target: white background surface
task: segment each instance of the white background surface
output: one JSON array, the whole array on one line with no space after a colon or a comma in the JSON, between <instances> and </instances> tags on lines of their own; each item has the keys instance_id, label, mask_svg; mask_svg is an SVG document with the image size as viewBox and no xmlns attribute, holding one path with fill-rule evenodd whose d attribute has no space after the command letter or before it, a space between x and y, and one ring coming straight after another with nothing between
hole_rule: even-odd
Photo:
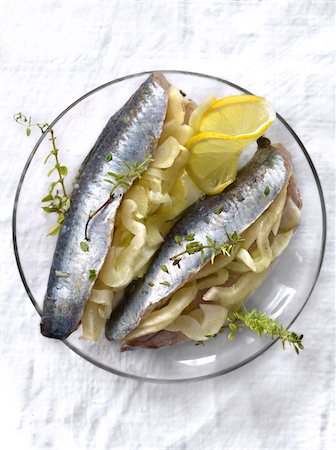
<instances>
[{"instance_id":1,"label":"white background surface","mask_svg":"<svg viewBox=\"0 0 336 450\"><path fill-rule=\"evenodd\" d=\"M2 260L1 287L1 442L6 448L39 449L152 449L187 450L222 449L321 450L333 448L335 400L335 309L334 305L335 247L334 233L335 175L334 110L335 3L331 1L95 1L7 1L1 3L2 102L1 111L1 238ZM59 342L43 339L39 332L39 319L22 286L14 261L11 238L11 217L14 195L19 176L34 143L34 137L27 139L10 116L20 110L41 120L50 121L69 104L89 90L116 77L139 71L153 69L182 69L207 73L231 80L257 94L265 96L288 121L302 139L319 173L326 198L329 221L328 247L320 278L311 298L292 328L304 334L305 351L298 357L291 351L282 352L277 344L256 360L230 374L209 381L172 385L154 385L118 378L95 367L78 357Z\"/></svg>"}]
</instances>

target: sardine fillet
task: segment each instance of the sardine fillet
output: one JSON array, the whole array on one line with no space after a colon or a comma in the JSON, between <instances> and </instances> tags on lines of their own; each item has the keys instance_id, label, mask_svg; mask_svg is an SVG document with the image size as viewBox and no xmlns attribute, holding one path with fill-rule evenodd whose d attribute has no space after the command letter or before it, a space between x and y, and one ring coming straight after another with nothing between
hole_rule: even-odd
<instances>
[{"instance_id":1,"label":"sardine fillet","mask_svg":"<svg viewBox=\"0 0 336 450\"><path fill-rule=\"evenodd\" d=\"M115 191L111 202L91 220L88 227L89 241L89 252L84 252L79 245L85 238L85 227L90 213L101 207L109 198L112 185L104 181L108 172L125 173L125 163L141 163L154 151L161 133L166 113L168 98L168 81L159 73L154 73L144 82L128 101L109 121L82 166L71 197L71 206L65 217L58 239L50 273L47 291L44 301L41 325L41 331L44 336L61 339L67 338L78 326L95 280L89 277L90 270L97 275L102 266L110 246L116 212L127 187L120 185ZM109 152L113 155L112 161L108 161L106 156Z\"/></svg>"},{"instance_id":2,"label":"sardine fillet","mask_svg":"<svg viewBox=\"0 0 336 450\"><path fill-rule=\"evenodd\" d=\"M270 145L270 140L261 137L258 141L258 150L248 165L242 169L235 182L221 194L207 197L193 205L185 211L183 216L172 229L154 258L145 276L138 282L134 282L126 291L123 299L112 313L111 317L106 326L106 337L111 340L123 340L139 323L142 318L151 311L161 302L182 286L210 260L212 253L210 249L205 249L203 259L199 253L189 254L183 256L179 265L174 265L172 259L183 250L182 246L175 242L175 235L182 236L194 234L194 240L207 245L207 236L221 244L229 242L227 233L231 234L235 232L241 235L269 207L291 175L292 169L290 160L280 151ZM163 272L159 267L163 265L167 266L168 273Z\"/></svg>"},{"instance_id":3,"label":"sardine fillet","mask_svg":"<svg viewBox=\"0 0 336 450\"><path fill-rule=\"evenodd\" d=\"M164 347L187 341L190 339L188 337L179 332L171 332L163 329L163 330L133 339L124 341L121 350L124 351L134 347L155 349ZM287 201L290 200L301 210L302 202L300 193L297 187L294 172L289 179L287 190ZM195 306L204 302L202 298L207 289L199 291L193 302ZM223 287L232 285L234 283L240 278L240 274L231 275L229 279L223 286ZM287 152L279 143L276 147L280 150L285 157Z\"/></svg>"}]
</instances>

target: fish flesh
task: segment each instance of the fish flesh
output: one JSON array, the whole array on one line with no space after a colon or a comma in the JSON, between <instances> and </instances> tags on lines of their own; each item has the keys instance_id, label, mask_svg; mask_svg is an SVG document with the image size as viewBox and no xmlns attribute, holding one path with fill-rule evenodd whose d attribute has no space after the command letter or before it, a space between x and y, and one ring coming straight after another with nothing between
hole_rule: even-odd
<instances>
[{"instance_id":1,"label":"fish flesh","mask_svg":"<svg viewBox=\"0 0 336 450\"><path fill-rule=\"evenodd\" d=\"M181 244L175 240L176 236L194 235L194 241L206 245L209 238L218 243L223 244L231 242L228 235L236 233L241 234L258 219L265 210L270 206L292 174L292 166L290 160L285 152L274 147L266 137L258 138L258 150L247 166L242 169L236 181L220 194L206 197L188 208L174 226L167 236L164 242L154 257L146 274L142 279L132 283L125 291L124 297L112 314L106 325L106 337L110 340L123 340L139 323L141 319L147 315L174 292L190 280L212 257L212 251L209 247L204 249L203 256L200 252L184 255L180 264L176 264L175 255L181 254Z\"/></svg>"},{"instance_id":2,"label":"fish flesh","mask_svg":"<svg viewBox=\"0 0 336 450\"><path fill-rule=\"evenodd\" d=\"M77 177L71 197L71 206L66 215L59 234L53 259L44 303L41 324L41 333L45 336L64 340L78 327L87 301L89 297L97 275L103 264L110 247L116 212L122 200L123 195L129 187L121 184L111 193L111 185L105 181L108 172L119 174L125 172L125 162L141 164L150 156L156 147L161 134L167 109L169 83L161 73L153 73L138 89L121 109L111 117L83 164ZM89 251L82 251L80 244L86 237ZM88 221L91 213L98 211L98 213ZM106 158L106 154L111 154L112 158Z\"/></svg>"}]
</instances>

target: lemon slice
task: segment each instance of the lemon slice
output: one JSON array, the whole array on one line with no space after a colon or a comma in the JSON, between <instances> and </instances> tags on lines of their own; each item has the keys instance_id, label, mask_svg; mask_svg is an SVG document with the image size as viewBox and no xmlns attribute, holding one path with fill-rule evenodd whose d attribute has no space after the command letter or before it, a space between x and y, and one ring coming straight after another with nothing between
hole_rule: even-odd
<instances>
[{"instance_id":1,"label":"lemon slice","mask_svg":"<svg viewBox=\"0 0 336 450\"><path fill-rule=\"evenodd\" d=\"M238 160L241 151L259 138L275 119L275 113L265 99L251 95L229 96L214 102L212 97L207 99L194 111L191 123L194 127L196 134L188 141L186 145L190 153L190 159L186 169L190 178L201 190L208 194L218 194L236 179Z\"/></svg>"},{"instance_id":2,"label":"lemon slice","mask_svg":"<svg viewBox=\"0 0 336 450\"><path fill-rule=\"evenodd\" d=\"M203 100L192 113L189 119L189 124L193 129L195 133L199 133L200 131L200 125L202 117L205 112L207 112L211 105L212 105L216 102L217 98L213 96L209 96Z\"/></svg>"},{"instance_id":3,"label":"lemon slice","mask_svg":"<svg viewBox=\"0 0 336 450\"><path fill-rule=\"evenodd\" d=\"M272 124L275 119L275 112L264 98L251 95L240 95L238 96L232 96L223 98L213 103L203 114L200 120L199 132L216 132L225 134L237 138L243 137L243 139L251 138L255 140L261 136L268 127Z\"/></svg>"},{"instance_id":4,"label":"lemon slice","mask_svg":"<svg viewBox=\"0 0 336 450\"><path fill-rule=\"evenodd\" d=\"M218 133L208 132L210 133L201 133L195 136L189 141L188 146L190 154L190 158L186 168L188 174L197 187L207 194L212 195L219 193L235 180L237 173L237 167L240 150L246 146L245 140L238 140L226 139L225 135Z\"/></svg>"}]
</instances>

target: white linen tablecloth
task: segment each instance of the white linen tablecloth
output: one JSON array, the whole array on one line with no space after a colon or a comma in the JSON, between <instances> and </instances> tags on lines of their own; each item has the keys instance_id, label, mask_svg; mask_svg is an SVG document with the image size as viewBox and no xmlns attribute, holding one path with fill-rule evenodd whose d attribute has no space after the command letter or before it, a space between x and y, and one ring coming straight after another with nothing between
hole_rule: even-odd
<instances>
[{"instance_id":1,"label":"white linen tablecloth","mask_svg":"<svg viewBox=\"0 0 336 450\"><path fill-rule=\"evenodd\" d=\"M256 449L324 450L334 448L335 378L335 255L334 251L335 175L334 111L335 103L335 1L162 1L158 0L118 1L2 1L1 36L1 101L1 250L2 254L1 289L1 448L80 450L85 449L239 450ZM171 385L157 385L120 378L97 368L76 355L62 344L42 338L39 331L39 319L21 283L13 256L11 236L11 218L14 196L20 174L35 140L27 139L12 118L13 113L22 110L36 117L50 121L75 99L98 85L125 74L151 69L182 69L207 73L232 81L267 98L288 121L302 139L319 173L326 198L329 222L328 243L321 275L311 298L295 323L295 328L304 334L305 349L298 358L292 351L282 352L277 345L249 364L227 375L206 381Z\"/></svg>"}]
</instances>

